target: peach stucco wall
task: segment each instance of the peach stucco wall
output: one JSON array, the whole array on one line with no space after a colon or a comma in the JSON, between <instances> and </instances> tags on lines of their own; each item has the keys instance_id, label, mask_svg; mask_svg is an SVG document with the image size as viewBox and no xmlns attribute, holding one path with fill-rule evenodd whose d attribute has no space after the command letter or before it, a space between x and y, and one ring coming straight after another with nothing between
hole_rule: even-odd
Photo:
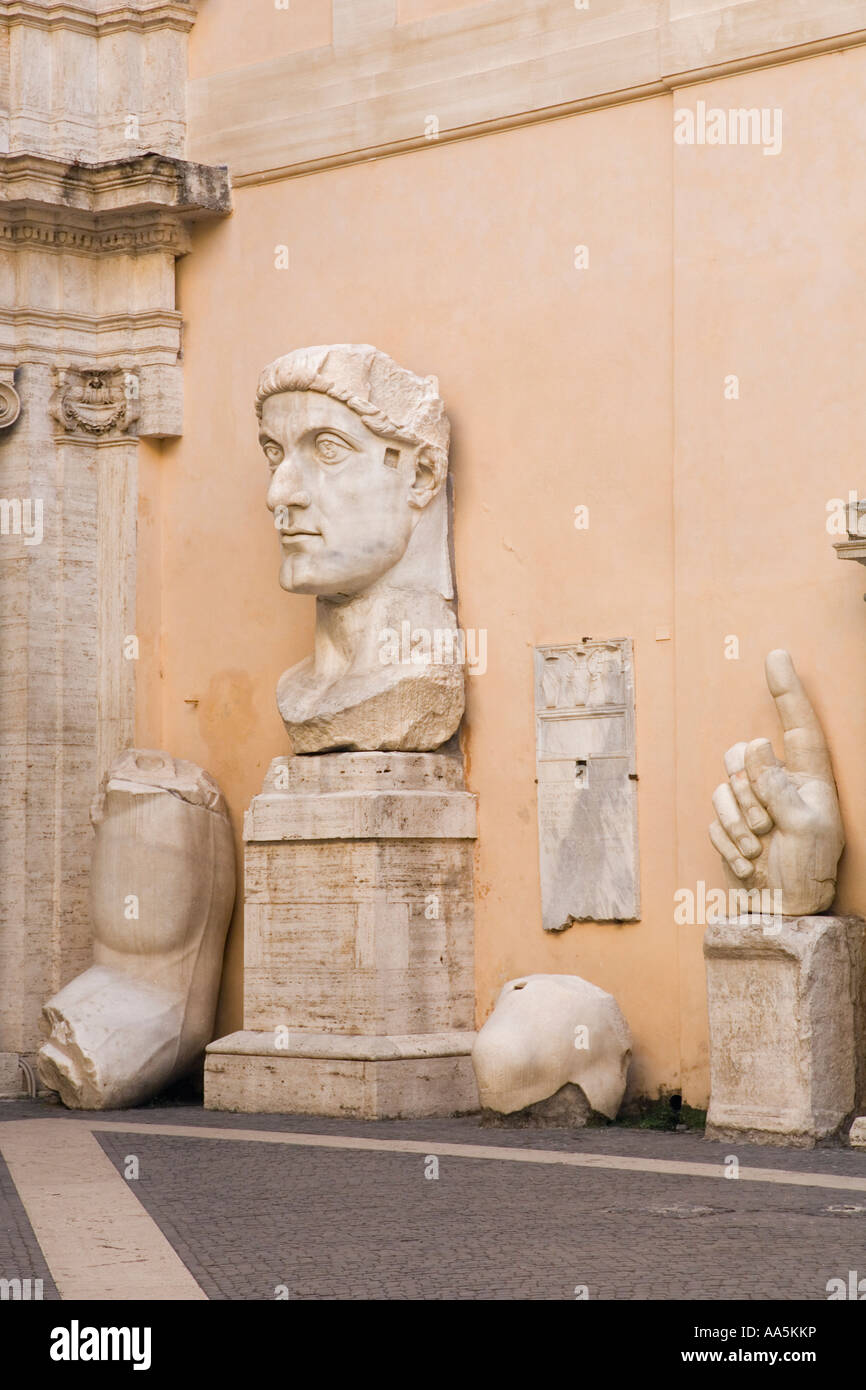
<instances>
[{"instance_id":1,"label":"peach stucco wall","mask_svg":"<svg viewBox=\"0 0 866 1390\"><path fill-rule=\"evenodd\" d=\"M290 0L278 8L276 0L202 0L200 16L192 33L189 49L189 75L191 79L232 68L246 66L291 53L313 50L330 44L332 37L332 6L324 0ZM250 93L251 103L255 103L255 88Z\"/></svg>"},{"instance_id":2,"label":"peach stucco wall","mask_svg":"<svg viewBox=\"0 0 866 1390\"><path fill-rule=\"evenodd\" d=\"M273 696L278 674L310 650L314 600L285 595L277 585L279 549L264 501L268 471L257 447L252 400L259 368L279 353L310 342L371 341L414 370L435 373L452 420L456 558L461 625L488 631L488 672L470 679L463 740L469 787L479 795L480 831L476 860L476 980L479 1023L505 980L525 971L577 972L616 994L636 1037L635 1090L682 1086L687 1101L707 1100L706 1012L700 926L674 926L674 890L721 879L706 833L710 796L729 742L777 731L761 668L765 650L788 645L827 722L849 837L839 891L843 909L866 909L866 865L857 830L866 825L861 704L866 678L860 573L836 560L825 526L825 502L857 486L866 434L866 340L858 298L866 257L861 160L866 55L858 49L620 106L235 191L232 218L195 232L193 253L179 265L186 394L184 437L161 447L142 443L139 596L138 740L203 763L225 789L237 828L272 756L288 748ZM533 645L627 635L635 640L642 921L629 925L580 925L553 937L540 929L531 661ZM759 148L677 147L672 141L673 110L697 102L784 108L783 152L767 158ZM242 918L238 909L230 940L218 1029L241 1027ZM724 377L739 376L740 399L724 400ZM590 507L590 529L575 530L574 508ZM589 269L574 269L575 245L589 247ZM724 658L726 636L739 636L740 660ZM274 269L275 247L289 246L289 270Z\"/></svg>"},{"instance_id":3,"label":"peach stucco wall","mask_svg":"<svg viewBox=\"0 0 866 1390\"><path fill-rule=\"evenodd\" d=\"M469 8L476 8L488 2L488 0L397 0L396 18L398 23L407 23L442 15L457 10Z\"/></svg>"},{"instance_id":4,"label":"peach stucco wall","mask_svg":"<svg viewBox=\"0 0 866 1390\"><path fill-rule=\"evenodd\" d=\"M714 854L705 837L707 797L720 777L722 751L737 739L768 736L782 752L777 718L763 680L763 656L773 647L788 647L820 713L830 742L848 841L842 860L836 908L843 911L866 911L866 798L863 702L866 691L866 618L863 569L837 560L826 527L826 503L864 485L866 337L859 301L866 268L866 199L853 171L861 166L866 121L860 97L866 70L863 48L689 89L676 103L777 108L783 112L783 147L778 157L750 148L677 147L674 213L675 280L674 331L677 723L676 727L678 880L683 885L719 877ZM699 929L681 928L682 1063L685 1087L704 1086L706 1019ZM739 400L725 400L722 382L729 373L739 376ZM727 635L739 636L740 660L724 659Z\"/></svg>"}]
</instances>

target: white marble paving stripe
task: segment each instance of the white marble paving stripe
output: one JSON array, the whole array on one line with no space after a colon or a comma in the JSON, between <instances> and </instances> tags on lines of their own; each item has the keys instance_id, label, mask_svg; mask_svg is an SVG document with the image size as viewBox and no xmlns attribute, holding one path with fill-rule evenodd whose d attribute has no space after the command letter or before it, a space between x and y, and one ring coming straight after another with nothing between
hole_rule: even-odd
<instances>
[{"instance_id":1,"label":"white marble paving stripe","mask_svg":"<svg viewBox=\"0 0 866 1390\"><path fill-rule=\"evenodd\" d=\"M0 1123L0 1153L5 1161L61 1298L87 1300L204 1300L206 1295L99 1145L88 1123L43 1119Z\"/></svg>"},{"instance_id":2,"label":"white marble paving stripe","mask_svg":"<svg viewBox=\"0 0 866 1390\"><path fill-rule=\"evenodd\" d=\"M137 1124L133 1122L87 1120L90 1129L147 1135L152 1134L190 1138L228 1140L338 1149L443 1156L673 1175L731 1181L723 1163L683 1161L487 1145L373 1138L168 1124ZM781 1169L748 1167L740 1163L738 1181L745 1181L866 1192L866 1173L861 1177Z\"/></svg>"}]
</instances>

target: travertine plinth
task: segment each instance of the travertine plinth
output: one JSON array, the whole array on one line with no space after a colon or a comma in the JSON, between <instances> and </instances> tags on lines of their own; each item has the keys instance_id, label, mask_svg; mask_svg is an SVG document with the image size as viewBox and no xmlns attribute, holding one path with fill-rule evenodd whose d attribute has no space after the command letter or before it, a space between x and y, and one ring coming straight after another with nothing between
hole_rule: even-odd
<instances>
[{"instance_id":1,"label":"travertine plinth","mask_svg":"<svg viewBox=\"0 0 866 1390\"><path fill-rule=\"evenodd\" d=\"M275 759L245 818L245 929L244 1030L210 1045L205 1068L205 1105L213 1109L385 1117L454 1114L478 1109L470 1052L474 1039L472 847L476 832L476 798L464 790L460 756L432 753L344 753Z\"/></svg>"},{"instance_id":2,"label":"travertine plinth","mask_svg":"<svg viewBox=\"0 0 866 1390\"><path fill-rule=\"evenodd\" d=\"M855 1107L862 1084L858 1071L863 1039L863 950L865 923L857 917L815 916L777 919L745 916L709 926L704 939L709 1005L711 1089L707 1136L806 1147L836 1132Z\"/></svg>"}]
</instances>

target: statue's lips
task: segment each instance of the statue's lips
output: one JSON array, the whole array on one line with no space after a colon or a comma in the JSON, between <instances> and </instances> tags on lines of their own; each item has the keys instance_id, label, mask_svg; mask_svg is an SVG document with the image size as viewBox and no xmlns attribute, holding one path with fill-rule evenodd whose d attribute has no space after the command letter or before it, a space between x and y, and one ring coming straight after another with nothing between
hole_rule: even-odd
<instances>
[{"instance_id":1,"label":"statue's lips","mask_svg":"<svg viewBox=\"0 0 866 1390\"><path fill-rule=\"evenodd\" d=\"M281 545L286 545L292 542L298 541L304 538L321 538L321 533L317 531L301 530L296 530L292 531L284 531L280 532Z\"/></svg>"}]
</instances>

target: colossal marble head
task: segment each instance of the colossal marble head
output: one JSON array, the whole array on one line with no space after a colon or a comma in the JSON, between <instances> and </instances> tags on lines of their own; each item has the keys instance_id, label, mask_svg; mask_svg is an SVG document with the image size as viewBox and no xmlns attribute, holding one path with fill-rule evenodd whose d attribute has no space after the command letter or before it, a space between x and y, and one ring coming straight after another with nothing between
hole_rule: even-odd
<instances>
[{"instance_id":1,"label":"colossal marble head","mask_svg":"<svg viewBox=\"0 0 866 1390\"><path fill-rule=\"evenodd\" d=\"M260 441L272 471L267 500L279 533L282 555L279 584L290 593L317 595L316 632L313 655L284 672L277 687L278 706L296 754L346 750L428 751L442 746L457 730L464 707L464 674L451 639L456 632L447 489L449 426L435 378L418 376L369 344L305 347L277 359L262 371L256 398Z\"/></svg>"},{"instance_id":2,"label":"colossal marble head","mask_svg":"<svg viewBox=\"0 0 866 1390\"><path fill-rule=\"evenodd\" d=\"M256 399L261 444L272 471L267 500L280 535L283 556L279 581L285 590L340 600L364 592L400 563L426 510L439 499L443 503L448 461L449 426L435 377L422 377L397 365L389 356L369 345L340 345L299 349L275 360L261 373Z\"/></svg>"}]
</instances>

